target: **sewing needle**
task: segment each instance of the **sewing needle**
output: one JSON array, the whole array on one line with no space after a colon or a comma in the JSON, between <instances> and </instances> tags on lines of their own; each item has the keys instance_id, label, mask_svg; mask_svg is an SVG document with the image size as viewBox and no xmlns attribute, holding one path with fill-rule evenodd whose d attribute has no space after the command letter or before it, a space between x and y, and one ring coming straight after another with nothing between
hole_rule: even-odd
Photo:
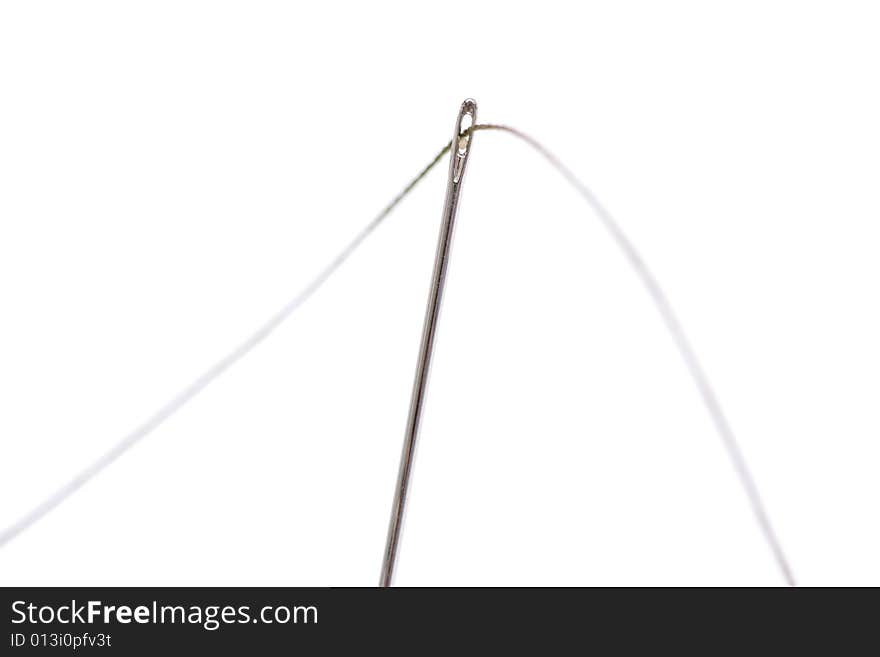
<instances>
[{"instance_id":1,"label":"sewing needle","mask_svg":"<svg viewBox=\"0 0 880 657\"><path fill-rule=\"evenodd\" d=\"M474 133L471 129L476 123L477 106L475 100L467 99L462 103L456 122L452 141L447 189L419 352L398 476L390 520L380 579L380 587L387 587L391 585L401 534L407 494L413 465L416 444L424 401L439 313L442 298L455 219L467 162Z\"/></svg>"}]
</instances>

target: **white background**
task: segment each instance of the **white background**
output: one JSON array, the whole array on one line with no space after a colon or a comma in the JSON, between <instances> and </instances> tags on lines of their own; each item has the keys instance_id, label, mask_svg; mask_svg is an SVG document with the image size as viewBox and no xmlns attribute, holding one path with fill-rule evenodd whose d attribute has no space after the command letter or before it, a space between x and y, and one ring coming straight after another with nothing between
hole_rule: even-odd
<instances>
[{"instance_id":1,"label":"white background","mask_svg":"<svg viewBox=\"0 0 880 657\"><path fill-rule=\"evenodd\" d=\"M473 95L482 121L510 123L533 134L554 149L614 213L658 274L711 374L802 584L880 584L880 403L880 193L880 18L871 2L605 3L437 3L6 2L0 10L0 526L6 526L118 440L292 297L448 140L461 99ZM643 289L584 202L531 150L502 133L476 134L461 208L396 583L401 584L780 584L780 578L701 402ZM243 362L49 516L0 550L0 583L33 585L374 585L378 577L445 184L444 162L314 298Z\"/></svg>"}]
</instances>

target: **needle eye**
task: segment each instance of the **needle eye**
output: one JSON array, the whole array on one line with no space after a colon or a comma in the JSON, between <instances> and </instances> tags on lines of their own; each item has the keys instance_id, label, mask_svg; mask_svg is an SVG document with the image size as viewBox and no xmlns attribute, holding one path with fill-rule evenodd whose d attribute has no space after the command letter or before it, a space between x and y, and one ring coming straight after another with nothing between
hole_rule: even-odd
<instances>
[{"instance_id":1,"label":"needle eye","mask_svg":"<svg viewBox=\"0 0 880 657\"><path fill-rule=\"evenodd\" d=\"M471 99L466 99L462 105L457 122L457 130L454 139L455 156L452 166L452 182L456 184L460 182L466 160L468 155L472 130L476 120L476 103Z\"/></svg>"}]
</instances>

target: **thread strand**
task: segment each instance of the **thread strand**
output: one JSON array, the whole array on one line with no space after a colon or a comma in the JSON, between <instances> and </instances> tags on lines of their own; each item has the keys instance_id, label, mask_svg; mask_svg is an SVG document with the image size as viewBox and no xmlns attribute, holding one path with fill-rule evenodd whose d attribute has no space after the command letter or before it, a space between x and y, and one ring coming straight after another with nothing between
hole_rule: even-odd
<instances>
[{"instance_id":1,"label":"thread strand","mask_svg":"<svg viewBox=\"0 0 880 657\"><path fill-rule=\"evenodd\" d=\"M797 586L792 568L772 523L755 478L748 465L747 461L710 380L668 298L654 274L616 220L587 186L550 151L534 138L512 127L498 124L479 124L471 128L476 131L489 130L505 132L518 138L539 153L588 203L600 220L644 286L661 317L701 397L749 502L753 515L783 577L789 586Z\"/></svg>"}]
</instances>

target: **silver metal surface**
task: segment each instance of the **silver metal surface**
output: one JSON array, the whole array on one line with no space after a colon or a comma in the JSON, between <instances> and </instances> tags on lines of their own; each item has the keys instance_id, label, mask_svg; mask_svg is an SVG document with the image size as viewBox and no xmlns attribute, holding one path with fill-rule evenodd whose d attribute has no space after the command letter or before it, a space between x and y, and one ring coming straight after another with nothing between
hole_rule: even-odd
<instances>
[{"instance_id":1,"label":"silver metal surface","mask_svg":"<svg viewBox=\"0 0 880 657\"><path fill-rule=\"evenodd\" d=\"M449 175L434 266L425 317L397 483L393 503L379 585L386 588L391 585L402 529L407 493L412 470L419 428L429 373L434 341L444 286L455 220L466 166L474 133L470 130L476 123L477 104L470 98L463 102L456 121L450 152Z\"/></svg>"}]
</instances>

